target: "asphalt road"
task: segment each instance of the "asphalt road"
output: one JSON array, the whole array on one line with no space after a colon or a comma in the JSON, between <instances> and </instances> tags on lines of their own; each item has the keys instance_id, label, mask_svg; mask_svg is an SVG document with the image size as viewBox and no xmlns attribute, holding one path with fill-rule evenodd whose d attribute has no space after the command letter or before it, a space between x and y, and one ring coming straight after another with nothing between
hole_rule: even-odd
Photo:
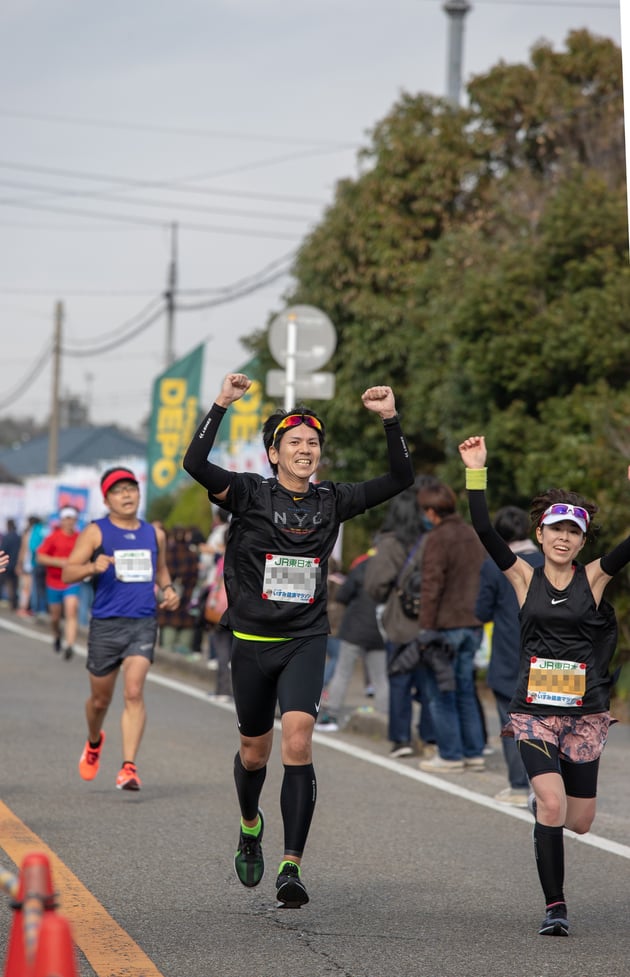
<instances>
[{"instance_id":1,"label":"asphalt road","mask_svg":"<svg viewBox=\"0 0 630 977\"><path fill-rule=\"evenodd\" d=\"M0 617L0 865L16 873L24 850L50 851L61 912L72 921L81 977L399 977L625 977L630 974L628 925L630 846L629 726L614 726L602 765L599 813L592 833L582 840L566 835L567 893L571 923L570 939L541 938L536 934L543 907L532 854L530 814L498 805L491 797L506 784L500 751L488 759L488 771L448 777L420 773L415 759L390 761L385 739L368 733L316 734L315 757L319 797L302 871L312 900L300 910L277 910L274 897L275 872L283 848L278 799L282 771L276 742L262 798L267 823L264 847L268 870L259 888L247 891L237 881L231 866L239 824L231 770L237 742L233 710L206 697L213 679L182 661L178 674L156 665L147 688L149 720L138 764L145 786L137 795L113 789L120 760L120 692L106 722L107 739L99 776L91 785L81 781L76 769L85 734L83 707L88 688L83 655L67 663L54 656L45 631L18 625L5 614ZM0 891L0 946L4 951L14 915ZM359 684L352 693L360 702Z\"/></svg>"}]
</instances>

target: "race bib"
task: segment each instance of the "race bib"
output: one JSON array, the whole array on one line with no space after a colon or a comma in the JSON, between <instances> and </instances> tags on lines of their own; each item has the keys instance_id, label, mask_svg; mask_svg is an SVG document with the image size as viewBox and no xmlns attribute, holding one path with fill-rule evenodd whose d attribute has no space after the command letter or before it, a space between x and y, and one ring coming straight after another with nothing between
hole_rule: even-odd
<instances>
[{"instance_id":1,"label":"race bib","mask_svg":"<svg viewBox=\"0 0 630 977\"><path fill-rule=\"evenodd\" d=\"M530 668L527 693L527 702L532 703L562 707L582 706L586 688L586 664L560 660L551 660L542 658L532 657L530 661Z\"/></svg>"},{"instance_id":2,"label":"race bib","mask_svg":"<svg viewBox=\"0 0 630 977\"><path fill-rule=\"evenodd\" d=\"M265 563L262 598L284 602L313 603L317 582L320 562L318 558L298 557L293 557L276 554L267 554Z\"/></svg>"},{"instance_id":3,"label":"race bib","mask_svg":"<svg viewBox=\"0 0 630 977\"><path fill-rule=\"evenodd\" d=\"M153 578L153 568L150 550L138 549L136 550L114 550L115 577L122 582L151 582Z\"/></svg>"}]
</instances>

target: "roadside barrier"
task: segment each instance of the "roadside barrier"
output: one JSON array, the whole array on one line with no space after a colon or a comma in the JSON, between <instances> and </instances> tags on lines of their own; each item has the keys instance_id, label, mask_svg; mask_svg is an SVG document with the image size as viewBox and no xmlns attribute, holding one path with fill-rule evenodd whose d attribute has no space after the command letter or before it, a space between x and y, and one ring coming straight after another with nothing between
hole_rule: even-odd
<instances>
[{"instance_id":1,"label":"roadside barrier","mask_svg":"<svg viewBox=\"0 0 630 977\"><path fill-rule=\"evenodd\" d=\"M56 902L49 860L45 854L35 852L26 855L22 863L19 879L0 867L0 886L11 898L13 916L3 977L79 977L69 921L56 911Z\"/></svg>"}]
</instances>

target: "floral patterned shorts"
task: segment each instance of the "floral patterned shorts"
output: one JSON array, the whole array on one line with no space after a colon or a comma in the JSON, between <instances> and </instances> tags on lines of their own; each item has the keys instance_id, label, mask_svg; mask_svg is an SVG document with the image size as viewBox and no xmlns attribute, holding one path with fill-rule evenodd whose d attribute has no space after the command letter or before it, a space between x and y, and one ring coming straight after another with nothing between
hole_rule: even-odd
<instances>
[{"instance_id":1,"label":"floral patterned shorts","mask_svg":"<svg viewBox=\"0 0 630 977\"><path fill-rule=\"evenodd\" d=\"M611 723L611 717L609 712L586 715L547 716L513 713L509 716L515 740L541 740L557 747L559 757L574 763L585 763L593 761L600 757L607 740L608 730Z\"/></svg>"}]
</instances>

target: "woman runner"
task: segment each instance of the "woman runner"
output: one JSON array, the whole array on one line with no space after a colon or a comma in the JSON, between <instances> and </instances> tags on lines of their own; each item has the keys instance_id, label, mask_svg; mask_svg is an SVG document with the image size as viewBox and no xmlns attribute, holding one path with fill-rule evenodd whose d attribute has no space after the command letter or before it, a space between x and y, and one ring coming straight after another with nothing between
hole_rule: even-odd
<instances>
[{"instance_id":1,"label":"woman runner","mask_svg":"<svg viewBox=\"0 0 630 977\"><path fill-rule=\"evenodd\" d=\"M613 608L602 598L607 583L630 561L630 536L603 557L582 565L576 558L593 531L592 520L598 507L572 492L551 488L531 501L531 520L545 563L535 568L513 552L491 525L485 497L487 452L484 437L476 436L464 440L458 447L466 469L466 482L473 525L491 557L513 586L520 607L521 651L518 685L509 707L511 726L533 790L534 848L538 873L546 904L545 917L539 929L540 935L568 936L569 927L564 888L564 826L581 835L589 831L595 816L599 759L605 745L611 720L609 708L612 679L608 669L616 646L617 628Z\"/></svg>"}]
</instances>

